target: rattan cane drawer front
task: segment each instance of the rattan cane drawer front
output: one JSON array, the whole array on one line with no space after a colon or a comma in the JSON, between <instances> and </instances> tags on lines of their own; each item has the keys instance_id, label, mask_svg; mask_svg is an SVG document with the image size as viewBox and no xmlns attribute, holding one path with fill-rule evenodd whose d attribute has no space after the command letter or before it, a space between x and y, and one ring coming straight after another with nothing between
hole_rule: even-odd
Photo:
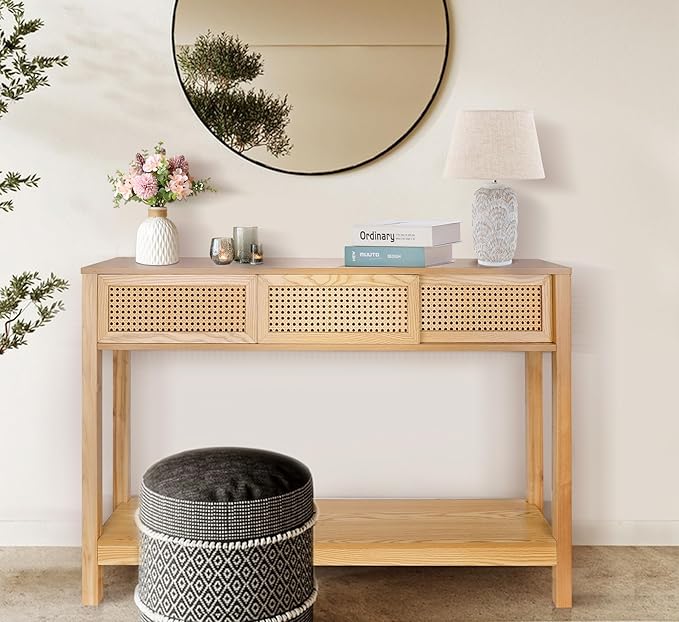
<instances>
[{"instance_id":1,"label":"rattan cane drawer front","mask_svg":"<svg viewBox=\"0 0 679 622\"><path fill-rule=\"evenodd\" d=\"M261 276L258 287L259 295L259 341L263 343L301 343L364 344L369 345L403 343L414 344L419 342L419 301L417 276L383 275L344 275L281 275Z\"/></svg>"},{"instance_id":2,"label":"rattan cane drawer front","mask_svg":"<svg viewBox=\"0 0 679 622\"><path fill-rule=\"evenodd\" d=\"M100 319L99 330L99 341L105 343L173 343L184 342L201 343L256 342L256 324L254 317L256 310L256 277L208 277L204 276L176 277L101 276L99 282Z\"/></svg>"},{"instance_id":3,"label":"rattan cane drawer front","mask_svg":"<svg viewBox=\"0 0 679 622\"><path fill-rule=\"evenodd\" d=\"M494 276L452 276L448 277L422 277L420 290L421 304L421 342L552 342L551 319L551 289L549 276Z\"/></svg>"}]
</instances>

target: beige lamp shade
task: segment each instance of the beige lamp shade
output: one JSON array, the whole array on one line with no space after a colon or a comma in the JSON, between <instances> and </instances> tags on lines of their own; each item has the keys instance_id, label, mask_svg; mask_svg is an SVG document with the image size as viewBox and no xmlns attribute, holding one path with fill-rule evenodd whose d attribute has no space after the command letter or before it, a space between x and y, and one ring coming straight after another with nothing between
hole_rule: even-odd
<instances>
[{"instance_id":1,"label":"beige lamp shade","mask_svg":"<svg viewBox=\"0 0 679 622\"><path fill-rule=\"evenodd\" d=\"M466 110L458 112L444 173L446 177L493 180L500 179L541 179L545 177L534 119L533 111L477 110Z\"/></svg>"}]
</instances>

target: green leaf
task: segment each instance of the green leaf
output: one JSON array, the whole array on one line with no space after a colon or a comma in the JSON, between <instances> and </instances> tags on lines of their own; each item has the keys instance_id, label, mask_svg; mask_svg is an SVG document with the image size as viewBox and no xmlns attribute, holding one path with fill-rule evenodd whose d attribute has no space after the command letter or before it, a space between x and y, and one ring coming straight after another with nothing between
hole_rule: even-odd
<instances>
[{"instance_id":1,"label":"green leaf","mask_svg":"<svg viewBox=\"0 0 679 622\"><path fill-rule=\"evenodd\" d=\"M47 71L55 66L64 67L68 62L68 56L44 56L40 55L29 58L26 53L26 45L25 38L41 29L45 23L40 19L25 19L23 3L10 0L0 0L0 117L7 113L9 103L22 100L25 96L41 87L49 86ZM10 15L11 19L7 21L5 11Z\"/></svg>"},{"instance_id":2,"label":"green leaf","mask_svg":"<svg viewBox=\"0 0 679 622\"><path fill-rule=\"evenodd\" d=\"M59 300L52 300L57 293L65 291L69 286L68 282L52 273L45 279L41 278L38 272L25 272L19 275L12 276L8 286L0 288L0 325L2 329L0 333L0 355L11 349L15 349L27 343L26 335L30 334L51 321L64 307L63 302ZM29 312L33 314L34 320L26 317Z\"/></svg>"}]
</instances>

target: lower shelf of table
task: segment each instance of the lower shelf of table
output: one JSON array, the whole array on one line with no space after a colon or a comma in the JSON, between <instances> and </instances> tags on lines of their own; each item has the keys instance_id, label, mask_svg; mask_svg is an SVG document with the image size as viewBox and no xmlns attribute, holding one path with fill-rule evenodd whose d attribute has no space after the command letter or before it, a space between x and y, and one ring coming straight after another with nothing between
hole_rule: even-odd
<instances>
[{"instance_id":1,"label":"lower shelf of table","mask_svg":"<svg viewBox=\"0 0 679 622\"><path fill-rule=\"evenodd\" d=\"M556 565L556 544L549 525L538 508L521 500L319 499L319 520L315 529L314 560L317 566L551 566ZM105 524L98 545L98 564L103 565L138 565L138 545L134 514L138 504L135 498L117 508Z\"/></svg>"}]
</instances>

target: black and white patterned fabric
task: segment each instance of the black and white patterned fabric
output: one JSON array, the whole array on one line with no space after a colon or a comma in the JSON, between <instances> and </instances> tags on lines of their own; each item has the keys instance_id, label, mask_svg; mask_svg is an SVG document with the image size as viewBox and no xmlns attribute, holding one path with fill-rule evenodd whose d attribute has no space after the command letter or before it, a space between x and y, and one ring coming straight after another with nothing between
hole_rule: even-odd
<instances>
[{"instance_id":1,"label":"black and white patterned fabric","mask_svg":"<svg viewBox=\"0 0 679 622\"><path fill-rule=\"evenodd\" d=\"M308 609L303 613L293 618L288 618L294 622L313 622L313 609ZM147 616L142 613L140 616L140 622L156 622L156 619ZM279 622L278 620L274 620L270 622ZM175 622L173 621L162 621L165 622Z\"/></svg>"},{"instance_id":2,"label":"black and white patterned fabric","mask_svg":"<svg viewBox=\"0 0 679 622\"><path fill-rule=\"evenodd\" d=\"M139 578L135 599L143 622L312 622L316 590L313 571L313 526L315 522L312 477L306 466L291 458L270 452L237 448L214 448L177 454L152 466L143 477L137 521L140 533L140 555Z\"/></svg>"},{"instance_id":3,"label":"black and white patterned fabric","mask_svg":"<svg viewBox=\"0 0 679 622\"><path fill-rule=\"evenodd\" d=\"M142 479L139 510L142 523L151 529L170 536L216 541L242 540L270 536L291 530L306 522L314 514L312 477L307 467L293 458L272 452L241 448L207 448L180 453L159 461L147 470Z\"/></svg>"},{"instance_id":4,"label":"black and white patterned fabric","mask_svg":"<svg viewBox=\"0 0 679 622\"><path fill-rule=\"evenodd\" d=\"M313 609L308 609L303 613L296 617L289 619L295 622L313 622ZM140 616L140 622L156 622L156 620L152 618L148 617L142 613ZM162 621L165 622L175 622L173 621ZM278 620L274 620L273 622L278 622Z\"/></svg>"},{"instance_id":5,"label":"black and white patterned fabric","mask_svg":"<svg viewBox=\"0 0 679 622\"><path fill-rule=\"evenodd\" d=\"M313 485L311 479L301 488L289 493L266 499L225 503L218 503L178 500L157 494L150 490L142 483L140 491L140 517L143 523L152 529L176 537L217 541L225 541L256 538L270 536L293 529L308 520L313 513Z\"/></svg>"}]
</instances>

